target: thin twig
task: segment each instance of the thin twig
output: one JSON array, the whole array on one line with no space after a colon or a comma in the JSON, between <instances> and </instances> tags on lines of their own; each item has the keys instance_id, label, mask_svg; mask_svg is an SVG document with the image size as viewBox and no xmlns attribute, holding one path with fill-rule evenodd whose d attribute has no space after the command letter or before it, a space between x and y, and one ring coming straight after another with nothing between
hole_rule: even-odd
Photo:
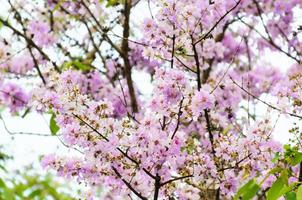
<instances>
[{"instance_id":1,"label":"thin twig","mask_svg":"<svg viewBox=\"0 0 302 200\"><path fill-rule=\"evenodd\" d=\"M195 42L194 44L196 44L207 38L208 38L208 37L212 32L219 24L227 15L237 8L238 5L240 4L241 0L238 0L234 6L221 17L212 27L205 35L196 41Z\"/></svg>"},{"instance_id":2,"label":"thin twig","mask_svg":"<svg viewBox=\"0 0 302 200\"><path fill-rule=\"evenodd\" d=\"M242 86L237 83L231 76L229 76L233 83L246 93L251 96L255 99L271 108L280 112L281 113L286 114L299 119L302 119L302 116L296 115L298 114L291 113L284 111L281 110L281 109L274 106L264 101L248 91Z\"/></svg>"}]
</instances>

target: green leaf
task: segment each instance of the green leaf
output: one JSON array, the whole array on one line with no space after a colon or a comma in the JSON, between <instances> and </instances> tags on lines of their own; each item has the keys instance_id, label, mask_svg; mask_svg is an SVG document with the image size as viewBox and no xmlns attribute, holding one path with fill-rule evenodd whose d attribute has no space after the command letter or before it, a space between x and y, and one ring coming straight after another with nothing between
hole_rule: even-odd
<instances>
[{"instance_id":1,"label":"green leaf","mask_svg":"<svg viewBox=\"0 0 302 200\"><path fill-rule=\"evenodd\" d=\"M23 196L23 193L29 188L27 187L31 187L31 185L29 185L20 183L18 184L14 184L14 190L15 194L20 195L18 196Z\"/></svg>"},{"instance_id":2,"label":"green leaf","mask_svg":"<svg viewBox=\"0 0 302 200\"><path fill-rule=\"evenodd\" d=\"M52 114L51 118L50 119L50 127L51 133L52 135L56 135L56 134L59 130L60 129L55 120L55 114Z\"/></svg>"},{"instance_id":3,"label":"green leaf","mask_svg":"<svg viewBox=\"0 0 302 200\"><path fill-rule=\"evenodd\" d=\"M274 168L271 170L270 170L269 174L273 174L281 172L283 169L280 167L276 167Z\"/></svg>"},{"instance_id":4,"label":"green leaf","mask_svg":"<svg viewBox=\"0 0 302 200\"><path fill-rule=\"evenodd\" d=\"M289 192L285 195L285 199L288 200L297 200L296 193L294 192Z\"/></svg>"},{"instance_id":5,"label":"green leaf","mask_svg":"<svg viewBox=\"0 0 302 200\"><path fill-rule=\"evenodd\" d=\"M302 153L298 152L295 152L294 157L291 164L294 166L302 162Z\"/></svg>"},{"instance_id":6,"label":"green leaf","mask_svg":"<svg viewBox=\"0 0 302 200\"><path fill-rule=\"evenodd\" d=\"M64 70L69 69L73 69L80 70L84 72L90 71L92 68L93 67L89 64L93 61L89 60L82 61L78 60L73 60L75 61L71 61L63 63L62 68Z\"/></svg>"},{"instance_id":7,"label":"green leaf","mask_svg":"<svg viewBox=\"0 0 302 200\"><path fill-rule=\"evenodd\" d=\"M275 155L275 156L272 160L273 163L276 163L279 159L281 157L281 153L279 152L278 151Z\"/></svg>"},{"instance_id":8,"label":"green leaf","mask_svg":"<svg viewBox=\"0 0 302 200\"><path fill-rule=\"evenodd\" d=\"M292 147L288 144L286 144L282 147L286 150L290 150L291 148Z\"/></svg>"},{"instance_id":9,"label":"green leaf","mask_svg":"<svg viewBox=\"0 0 302 200\"><path fill-rule=\"evenodd\" d=\"M117 6L119 3L119 1L117 0L107 0L107 2L106 7Z\"/></svg>"},{"instance_id":10,"label":"green leaf","mask_svg":"<svg viewBox=\"0 0 302 200\"><path fill-rule=\"evenodd\" d=\"M282 193L281 192L284 187L286 187L285 182L284 184L284 179L281 177L279 178L274 182L272 186L268 191L266 194L267 200L277 200L281 195L282 197Z\"/></svg>"},{"instance_id":11,"label":"green leaf","mask_svg":"<svg viewBox=\"0 0 302 200\"><path fill-rule=\"evenodd\" d=\"M0 178L0 188L5 188L6 186L5 182Z\"/></svg>"},{"instance_id":12,"label":"green leaf","mask_svg":"<svg viewBox=\"0 0 302 200\"><path fill-rule=\"evenodd\" d=\"M234 200L238 200L239 198L243 200L248 200L253 198L257 193L260 188L260 187L254 179L251 180L239 189L237 193L234 198Z\"/></svg>"},{"instance_id":13,"label":"green leaf","mask_svg":"<svg viewBox=\"0 0 302 200\"><path fill-rule=\"evenodd\" d=\"M72 67L73 63L72 61L68 61L70 62L65 62L62 64L62 68L63 70L68 69Z\"/></svg>"},{"instance_id":14,"label":"green leaf","mask_svg":"<svg viewBox=\"0 0 302 200\"><path fill-rule=\"evenodd\" d=\"M29 199L33 199L34 197L39 196L41 195L42 191L41 189L37 189L33 191L33 193L32 191L28 197Z\"/></svg>"},{"instance_id":15,"label":"green leaf","mask_svg":"<svg viewBox=\"0 0 302 200\"><path fill-rule=\"evenodd\" d=\"M280 177L282 180L284 184L288 185L289 171L286 169L285 169L281 171Z\"/></svg>"},{"instance_id":16,"label":"green leaf","mask_svg":"<svg viewBox=\"0 0 302 200\"><path fill-rule=\"evenodd\" d=\"M284 195L285 196L291 192L293 191L293 188L294 190L299 183L297 182L295 182L291 184L290 185L285 187L280 191L279 196L280 197Z\"/></svg>"},{"instance_id":17,"label":"green leaf","mask_svg":"<svg viewBox=\"0 0 302 200\"><path fill-rule=\"evenodd\" d=\"M257 193L260 188L260 186L256 184L257 185L254 185L250 188L249 189L242 197L242 200L248 200L253 198Z\"/></svg>"},{"instance_id":18,"label":"green leaf","mask_svg":"<svg viewBox=\"0 0 302 200\"><path fill-rule=\"evenodd\" d=\"M13 192L8 188L5 188L3 192L4 199L7 200L15 200Z\"/></svg>"},{"instance_id":19,"label":"green leaf","mask_svg":"<svg viewBox=\"0 0 302 200\"><path fill-rule=\"evenodd\" d=\"M86 72L84 71L88 71L91 70L91 66L85 64L79 61L74 61L73 64L75 67L77 69Z\"/></svg>"},{"instance_id":20,"label":"green leaf","mask_svg":"<svg viewBox=\"0 0 302 200\"><path fill-rule=\"evenodd\" d=\"M296 196L297 198L297 200L302 200L302 185L300 185L297 190Z\"/></svg>"}]
</instances>

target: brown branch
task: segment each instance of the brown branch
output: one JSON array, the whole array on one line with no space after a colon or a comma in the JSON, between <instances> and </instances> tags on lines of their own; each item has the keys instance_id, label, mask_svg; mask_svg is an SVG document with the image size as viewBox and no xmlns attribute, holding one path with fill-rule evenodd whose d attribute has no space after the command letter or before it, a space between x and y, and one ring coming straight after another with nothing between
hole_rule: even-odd
<instances>
[{"instance_id":1,"label":"brown branch","mask_svg":"<svg viewBox=\"0 0 302 200\"><path fill-rule=\"evenodd\" d=\"M86 21L85 20L81 20L82 22L85 26L89 34L90 38L90 39L95 50L98 54L100 57L101 58L102 56L98 46L94 40L93 34L88 25Z\"/></svg>"},{"instance_id":2,"label":"brown branch","mask_svg":"<svg viewBox=\"0 0 302 200\"><path fill-rule=\"evenodd\" d=\"M145 43L133 40L134 39L125 38L122 36L118 35L111 31L113 33L109 34L106 35L108 35L116 37L124 40L129 40L127 41L138 45L140 45L146 47L157 48L155 47Z\"/></svg>"},{"instance_id":3,"label":"brown branch","mask_svg":"<svg viewBox=\"0 0 302 200\"><path fill-rule=\"evenodd\" d=\"M4 20L1 18L0 17L0 22L5 26L12 30L15 34L23 38L27 43L29 45L33 47L41 54L43 58L51 62L53 65L56 71L60 72L61 71L58 66L57 66L55 62L53 62L43 50L36 44L35 43L34 41L30 39L25 35L11 25L10 25L8 21Z\"/></svg>"},{"instance_id":4,"label":"brown branch","mask_svg":"<svg viewBox=\"0 0 302 200\"><path fill-rule=\"evenodd\" d=\"M207 130L209 134L209 137L211 145L212 153L215 159L215 154L216 152L214 146L214 137L212 131L212 127L210 119L209 110L205 109L204 112L207 126Z\"/></svg>"},{"instance_id":5,"label":"brown branch","mask_svg":"<svg viewBox=\"0 0 302 200\"><path fill-rule=\"evenodd\" d=\"M50 137L59 136L57 135L46 134L40 133L24 132L14 132L10 130L9 129L7 126L7 125L2 116L1 114L0 117L0 118L3 124L4 128L8 134L13 135L22 135L37 136Z\"/></svg>"},{"instance_id":6,"label":"brown branch","mask_svg":"<svg viewBox=\"0 0 302 200\"><path fill-rule=\"evenodd\" d=\"M19 50L13 54L12 54L7 57L5 58L7 59L2 59L1 57L1 60L0 65L1 65L8 61L12 59L26 49L28 48L25 47Z\"/></svg>"},{"instance_id":7,"label":"brown branch","mask_svg":"<svg viewBox=\"0 0 302 200\"><path fill-rule=\"evenodd\" d=\"M86 125L96 133L107 142L109 142L109 139L98 131L97 129L92 126L84 120L77 115L75 114L73 114L73 116L80 120L82 122Z\"/></svg>"},{"instance_id":8,"label":"brown branch","mask_svg":"<svg viewBox=\"0 0 302 200\"><path fill-rule=\"evenodd\" d=\"M177 116L177 121L176 128L175 128L171 138L173 141L173 139L179 128L180 122L180 118L182 114L182 105L184 98L182 98L182 100L180 102L179 110Z\"/></svg>"},{"instance_id":9,"label":"brown branch","mask_svg":"<svg viewBox=\"0 0 302 200\"><path fill-rule=\"evenodd\" d=\"M89 8L85 3L83 0L81 0L81 3L87 11L92 18L93 20L96 24L100 31L100 32L106 41L110 44L113 49L117 51L121 56L123 53L113 42L109 37L107 33L108 31L107 29L102 26L94 15Z\"/></svg>"},{"instance_id":10,"label":"brown branch","mask_svg":"<svg viewBox=\"0 0 302 200\"><path fill-rule=\"evenodd\" d=\"M194 57L196 65L197 71L196 69L197 83L197 88L199 92L201 88L201 84L200 69L200 63L197 50L196 47L196 42L194 42L193 36L191 36L192 42L192 46L194 54Z\"/></svg>"},{"instance_id":11,"label":"brown branch","mask_svg":"<svg viewBox=\"0 0 302 200\"><path fill-rule=\"evenodd\" d=\"M192 44L193 48L194 56L197 68L197 74L196 72L197 78L197 88L199 92L201 88L200 70L200 64L198 54L196 47L196 43L194 43L193 35L192 37L191 35L192 40ZM214 159L215 157L214 140L214 138L212 132L212 128L210 120L209 112L210 111L206 109L204 110L207 127L207 130L209 134L209 138L211 143L212 152ZM215 163L217 166L216 162Z\"/></svg>"},{"instance_id":12,"label":"brown branch","mask_svg":"<svg viewBox=\"0 0 302 200\"><path fill-rule=\"evenodd\" d=\"M31 45L28 45L28 49L32 58L34 63L34 67L35 67L38 73L38 74L42 81L44 85L46 85L46 81L38 65L38 62L34 55L30 46Z\"/></svg>"},{"instance_id":13,"label":"brown branch","mask_svg":"<svg viewBox=\"0 0 302 200\"><path fill-rule=\"evenodd\" d=\"M284 31L280 28L278 24L275 24L278 29L283 37L289 45L291 42L287 36L286 35ZM293 45L291 46L296 53L299 57L300 59L301 55L301 52L297 49L295 45Z\"/></svg>"},{"instance_id":14,"label":"brown branch","mask_svg":"<svg viewBox=\"0 0 302 200\"><path fill-rule=\"evenodd\" d=\"M233 166L222 168L216 171L220 172L223 171L230 169L235 169L233 168L238 167L238 165L248 158L253 154L252 153L248 154L248 155L237 162L236 162L234 166Z\"/></svg>"},{"instance_id":15,"label":"brown branch","mask_svg":"<svg viewBox=\"0 0 302 200\"><path fill-rule=\"evenodd\" d=\"M295 61L299 64L301 63L301 60L300 60L294 56L292 55L288 52L287 52L280 47L272 40L271 40L266 37L258 30L251 25L246 22L241 18L238 18L239 20L240 21L245 25L252 30L253 30L264 40L273 47Z\"/></svg>"},{"instance_id":16,"label":"brown branch","mask_svg":"<svg viewBox=\"0 0 302 200\"><path fill-rule=\"evenodd\" d=\"M221 17L212 27L206 34L196 41L195 42L194 44L196 44L207 38L208 38L208 37L212 32L219 24L227 15L237 8L238 5L240 4L241 0L238 0L235 5L222 16Z\"/></svg>"},{"instance_id":17,"label":"brown branch","mask_svg":"<svg viewBox=\"0 0 302 200\"><path fill-rule=\"evenodd\" d=\"M174 178L162 183L161 182L161 186L163 186L170 183L180 180L183 180L184 179L193 177L193 175L186 175L188 176L178 177Z\"/></svg>"},{"instance_id":18,"label":"brown branch","mask_svg":"<svg viewBox=\"0 0 302 200\"><path fill-rule=\"evenodd\" d=\"M251 60L252 62L251 58L251 54L250 49L248 43L248 37L244 37L245 47L246 45L246 51L248 59L248 68L250 71L252 67Z\"/></svg>"},{"instance_id":19,"label":"brown branch","mask_svg":"<svg viewBox=\"0 0 302 200\"><path fill-rule=\"evenodd\" d=\"M44 85L46 85L46 81L42 74L40 69L38 63L37 59L35 57L31 48L31 45L28 44L27 47L33 60L34 64L34 66L37 70L38 74L42 81ZM26 28L23 21L21 16L18 10L16 9L15 8L12 4L10 0L8 1L12 9L15 14L15 17L14 17L17 21L22 26L23 30L23 35L25 36L27 35L26 30Z\"/></svg>"},{"instance_id":20,"label":"brown branch","mask_svg":"<svg viewBox=\"0 0 302 200\"><path fill-rule=\"evenodd\" d=\"M215 155L214 142L214 138L212 132L212 126L210 120L209 110L206 109L204 110L207 127L207 130L209 134L210 143L211 143L212 152L214 160L215 166L218 167L218 165L215 161ZM200 70L200 65L198 53L196 48L196 44L197 44L194 40L193 36L191 36L193 49L195 62L196 62L197 72L196 70L197 80L197 88L199 92L201 88Z\"/></svg>"},{"instance_id":21,"label":"brown branch","mask_svg":"<svg viewBox=\"0 0 302 200\"><path fill-rule=\"evenodd\" d=\"M174 56L177 60L178 61L188 70L196 74L197 72L192 69L186 65L183 61L179 60L181 59L176 56Z\"/></svg>"},{"instance_id":22,"label":"brown branch","mask_svg":"<svg viewBox=\"0 0 302 200\"><path fill-rule=\"evenodd\" d=\"M235 54L232 57L232 59L230 63L220 79L219 80L218 82L211 91L210 94L211 94L219 87L221 83L224 79L228 72L235 60L235 57L238 55L239 51L242 41L242 39L237 47Z\"/></svg>"},{"instance_id":23,"label":"brown branch","mask_svg":"<svg viewBox=\"0 0 302 200\"><path fill-rule=\"evenodd\" d=\"M105 39L120 55L123 59L125 67L125 75L128 87L131 103L131 105L133 113L137 113L139 109L138 108L133 82L132 77L131 68L128 54L129 48L128 40L130 32L130 25L129 27L130 21L131 1L132 0L127 0L125 1L124 12L125 20L123 26L123 32L122 49L119 49L112 41L109 37L107 33L108 31L103 27L102 26L93 14L83 0L81 0L82 5L83 5L90 15L96 24L97 26L101 31L102 35Z\"/></svg>"},{"instance_id":24,"label":"brown branch","mask_svg":"<svg viewBox=\"0 0 302 200\"><path fill-rule=\"evenodd\" d=\"M27 102L20 98L16 96L11 94L8 92L1 90L0 91L0 92L5 94L11 97L15 100L17 100L25 105L27 104Z\"/></svg>"},{"instance_id":25,"label":"brown branch","mask_svg":"<svg viewBox=\"0 0 302 200\"><path fill-rule=\"evenodd\" d=\"M159 195L159 191L161 187L161 186L160 182L161 178L158 174L156 174L154 186L155 187L154 194L154 198L152 199L157 200L158 200Z\"/></svg>"},{"instance_id":26,"label":"brown branch","mask_svg":"<svg viewBox=\"0 0 302 200\"><path fill-rule=\"evenodd\" d=\"M143 200L149 200L145 197L144 197L141 193L134 189L132 185L122 177L122 176L115 167L112 167L113 171L114 171L118 178L120 178L125 185L138 197Z\"/></svg>"},{"instance_id":27,"label":"brown branch","mask_svg":"<svg viewBox=\"0 0 302 200\"><path fill-rule=\"evenodd\" d=\"M159 122L161 126L163 132L164 131L166 127L167 123L166 122L166 116L163 116L163 123L161 123L160 119Z\"/></svg>"},{"instance_id":28,"label":"brown branch","mask_svg":"<svg viewBox=\"0 0 302 200\"><path fill-rule=\"evenodd\" d=\"M171 67L172 69L174 65L174 61L175 47L175 43L176 37L174 33L172 40L172 45L171 60Z\"/></svg>"},{"instance_id":29,"label":"brown branch","mask_svg":"<svg viewBox=\"0 0 302 200\"><path fill-rule=\"evenodd\" d=\"M86 125L96 133L107 142L109 142L109 139L98 131L97 129L92 126L80 117L78 115L74 114L73 115L73 116L80 120L82 122ZM123 151L121 148L117 147L116 149L124 156L132 162L139 167L140 167L140 161L138 161L129 156L127 152ZM155 176L148 171L147 169L143 168L143 171L152 178L155 179Z\"/></svg>"},{"instance_id":30,"label":"brown branch","mask_svg":"<svg viewBox=\"0 0 302 200\"><path fill-rule=\"evenodd\" d=\"M284 111L281 110L281 109L274 106L264 101L253 94L247 90L242 86L237 83L230 75L229 77L235 85L245 92L246 93L255 99L271 108L280 112L281 113L286 114L299 119L302 119L302 116L296 115L298 114L291 113Z\"/></svg>"},{"instance_id":31,"label":"brown branch","mask_svg":"<svg viewBox=\"0 0 302 200\"><path fill-rule=\"evenodd\" d=\"M263 26L266 33L267 34L269 43L280 51L291 57L292 55L288 52L286 52L280 47L275 43L267 27L264 22L264 20L262 16L262 12L263 13L261 8L259 4L256 0L253 0L254 4L256 5L257 11L261 21L262 25ZM294 57L296 61L300 64L301 63L300 59L299 61L297 61L298 59Z\"/></svg>"},{"instance_id":32,"label":"brown branch","mask_svg":"<svg viewBox=\"0 0 302 200\"><path fill-rule=\"evenodd\" d=\"M132 0L125 0L124 11L124 18L125 16L123 27L123 33L122 48L121 48L123 53L122 55L125 67L125 76L127 83L130 97L132 110L133 113L137 113L139 111L134 88L132 77L131 67L129 59L129 54L128 56L129 48L128 40L130 33L130 18L131 4Z\"/></svg>"}]
</instances>

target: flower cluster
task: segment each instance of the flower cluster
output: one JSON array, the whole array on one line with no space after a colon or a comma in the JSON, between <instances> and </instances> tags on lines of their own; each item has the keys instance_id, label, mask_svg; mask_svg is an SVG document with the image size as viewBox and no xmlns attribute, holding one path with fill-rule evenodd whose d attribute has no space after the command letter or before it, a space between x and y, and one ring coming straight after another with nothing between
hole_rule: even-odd
<instances>
[{"instance_id":1,"label":"flower cluster","mask_svg":"<svg viewBox=\"0 0 302 200\"><path fill-rule=\"evenodd\" d=\"M275 123L271 118L277 113L301 119L302 104L301 31L296 25L296 10L301 11L302 0L268 0L264 1L248 0L217 0L213 1L195 0L168 0L150 1L150 16L140 22L131 13L141 1L107 1L89 0L65 1L47 0L40 5L29 1L11 0L17 4L9 4L12 15L8 16L9 21L0 18L0 23L12 33L8 38L5 31L0 33L3 38L0 43L1 92L0 97L1 103L15 113L27 106L33 111L52 114L51 122L59 128L60 138L65 145L78 151L76 156L47 154L42 161L43 167L57 171L58 175L84 183L92 190L88 198L94 196L94 188L105 187L102 199L125 199L130 198L151 199L211 199L215 198L232 199L240 186L252 178L260 178L277 164L272 161L277 152L282 152L281 146L273 137ZM285 73L266 59L268 52L289 58L295 64ZM152 91L142 91L136 86L146 84L134 81L142 73L150 75ZM21 83L29 81L30 95L18 85L7 79L18 78ZM270 187L275 178L269 177L263 186L263 190ZM258 104L268 107L267 112L263 109L258 113Z\"/></svg>"},{"instance_id":2,"label":"flower cluster","mask_svg":"<svg viewBox=\"0 0 302 200\"><path fill-rule=\"evenodd\" d=\"M36 42L37 45L41 47L48 46L49 46L54 43L54 38L51 34L50 31L50 27L45 23L40 21L34 20L28 24L28 30L32 37L34 42Z\"/></svg>"},{"instance_id":3,"label":"flower cluster","mask_svg":"<svg viewBox=\"0 0 302 200\"><path fill-rule=\"evenodd\" d=\"M27 105L30 98L30 97L19 85L9 82L7 83L5 83L0 86L0 95L1 103L10 108L10 111L14 113L22 109Z\"/></svg>"}]
</instances>

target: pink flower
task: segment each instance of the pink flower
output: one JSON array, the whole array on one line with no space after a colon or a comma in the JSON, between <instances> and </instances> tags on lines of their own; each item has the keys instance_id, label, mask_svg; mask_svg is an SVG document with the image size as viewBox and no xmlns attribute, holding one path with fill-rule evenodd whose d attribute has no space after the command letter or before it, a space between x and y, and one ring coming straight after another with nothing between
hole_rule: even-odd
<instances>
[{"instance_id":1,"label":"pink flower","mask_svg":"<svg viewBox=\"0 0 302 200\"><path fill-rule=\"evenodd\" d=\"M145 32L149 32L154 31L154 30L156 26L154 22L154 20L148 18L144 20L143 24L143 28Z\"/></svg>"},{"instance_id":2,"label":"pink flower","mask_svg":"<svg viewBox=\"0 0 302 200\"><path fill-rule=\"evenodd\" d=\"M11 112L16 112L20 110L26 106L28 102L29 98L29 97L22 88L17 85L13 83L7 83L0 87L0 96L2 103L9 107Z\"/></svg>"},{"instance_id":3,"label":"pink flower","mask_svg":"<svg viewBox=\"0 0 302 200\"><path fill-rule=\"evenodd\" d=\"M204 111L202 110L209 109L213 108L215 100L213 95L208 92L208 91L202 89L199 91L195 92L195 93L192 98L191 109L193 113L194 116L197 117Z\"/></svg>"},{"instance_id":4,"label":"pink flower","mask_svg":"<svg viewBox=\"0 0 302 200\"><path fill-rule=\"evenodd\" d=\"M56 159L55 154L50 154L45 156L44 156L41 161L41 166L44 168L50 167L54 167L55 163L56 163Z\"/></svg>"},{"instance_id":5,"label":"pink flower","mask_svg":"<svg viewBox=\"0 0 302 200\"><path fill-rule=\"evenodd\" d=\"M28 29L29 33L32 34L33 38L33 39L39 47L49 46L54 43L54 38L52 34L50 32L50 27L45 23L37 20L33 20L29 22Z\"/></svg>"}]
</instances>

